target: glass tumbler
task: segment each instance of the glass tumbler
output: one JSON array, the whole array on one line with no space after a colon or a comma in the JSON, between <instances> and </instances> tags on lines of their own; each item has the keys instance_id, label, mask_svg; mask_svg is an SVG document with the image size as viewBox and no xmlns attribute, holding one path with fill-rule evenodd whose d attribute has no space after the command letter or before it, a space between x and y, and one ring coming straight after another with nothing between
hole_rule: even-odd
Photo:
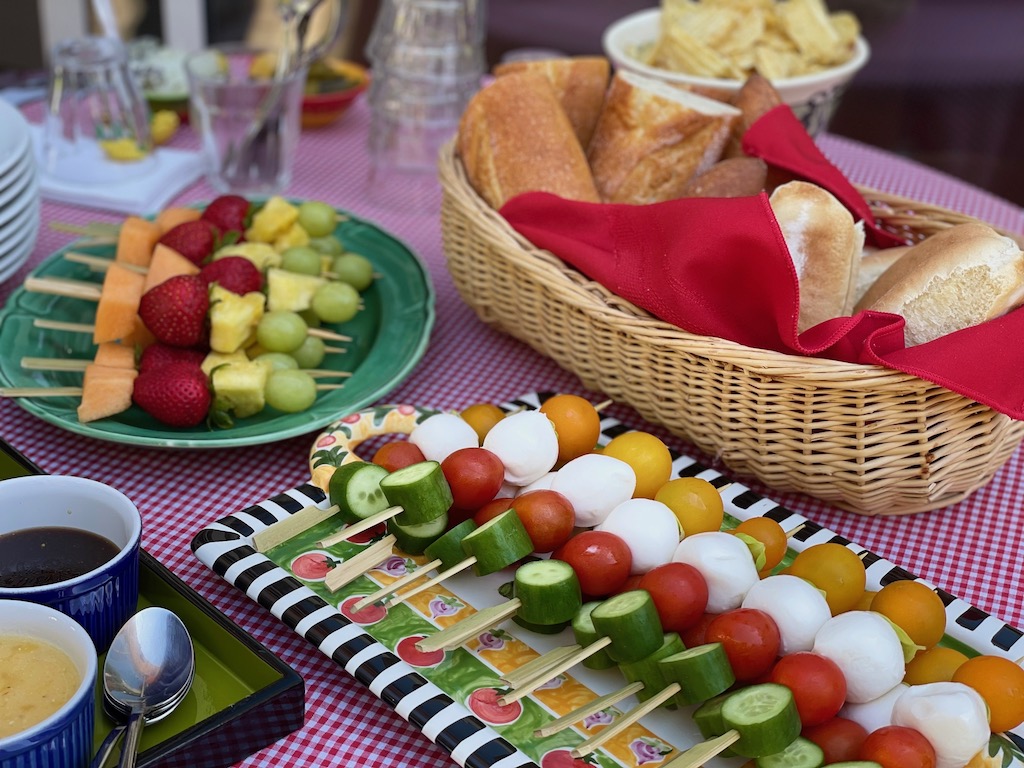
<instances>
[{"instance_id":1,"label":"glass tumbler","mask_svg":"<svg viewBox=\"0 0 1024 768\"><path fill-rule=\"evenodd\" d=\"M104 37L86 37L60 41L53 50L41 155L41 171L56 179L80 183L113 183L138 176L150 170L154 162L149 126L149 109L130 72L126 51L120 40Z\"/></svg>"},{"instance_id":2,"label":"glass tumbler","mask_svg":"<svg viewBox=\"0 0 1024 768\"><path fill-rule=\"evenodd\" d=\"M272 195L280 192L290 183L295 152L301 128L301 105L307 70L305 66L291 70L279 78L275 76L275 54L253 50L242 46L223 46L196 53L186 60L186 69L190 85L191 121L201 137L207 164L206 179L218 192L248 195Z\"/></svg>"}]
</instances>

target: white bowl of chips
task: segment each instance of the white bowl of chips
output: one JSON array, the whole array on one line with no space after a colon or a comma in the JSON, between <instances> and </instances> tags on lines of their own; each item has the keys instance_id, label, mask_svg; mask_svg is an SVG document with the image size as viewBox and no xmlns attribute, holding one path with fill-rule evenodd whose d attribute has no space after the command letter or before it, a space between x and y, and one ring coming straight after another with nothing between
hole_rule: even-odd
<instances>
[{"instance_id":1,"label":"white bowl of chips","mask_svg":"<svg viewBox=\"0 0 1024 768\"><path fill-rule=\"evenodd\" d=\"M828 13L821 0L719 0L702 2L663 0L663 7L636 12L607 27L602 40L605 53L616 67L725 99L740 89L749 74L756 71L768 78L812 136L824 131L848 83L871 55L855 17L848 13Z\"/></svg>"}]
</instances>

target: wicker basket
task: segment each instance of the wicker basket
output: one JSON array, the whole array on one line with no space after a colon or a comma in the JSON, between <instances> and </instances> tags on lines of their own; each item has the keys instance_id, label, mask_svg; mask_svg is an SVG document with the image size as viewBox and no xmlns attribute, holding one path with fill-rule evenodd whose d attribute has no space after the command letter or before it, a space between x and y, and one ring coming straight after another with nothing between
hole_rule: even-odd
<instances>
[{"instance_id":1,"label":"wicker basket","mask_svg":"<svg viewBox=\"0 0 1024 768\"><path fill-rule=\"evenodd\" d=\"M1015 450L1024 435L1024 424L929 382L883 367L806 358L750 348L726 340L689 334L648 314L521 237L471 189L450 144L441 152L442 232L448 267L459 293L484 322L525 342L579 377L585 386L633 407L647 420L659 424L717 458L737 474L752 475L773 489L803 492L850 511L868 515L913 513L951 505L986 483ZM865 190L878 220L894 230L920 239L970 217Z\"/></svg>"}]
</instances>

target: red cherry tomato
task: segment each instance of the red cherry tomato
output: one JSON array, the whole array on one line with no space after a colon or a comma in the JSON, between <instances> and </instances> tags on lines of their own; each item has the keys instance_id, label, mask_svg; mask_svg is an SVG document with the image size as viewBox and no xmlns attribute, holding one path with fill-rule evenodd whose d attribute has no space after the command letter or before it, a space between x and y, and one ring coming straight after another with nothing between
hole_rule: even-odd
<instances>
[{"instance_id":1,"label":"red cherry tomato","mask_svg":"<svg viewBox=\"0 0 1024 768\"><path fill-rule=\"evenodd\" d=\"M819 725L831 719L837 715L845 701L847 687L844 675L836 663L823 655L811 652L798 652L783 657L776 662L770 674L770 680L788 687L793 693L802 724L804 727Z\"/></svg>"},{"instance_id":2,"label":"red cherry tomato","mask_svg":"<svg viewBox=\"0 0 1024 768\"><path fill-rule=\"evenodd\" d=\"M902 726L885 726L869 734L860 748L857 759L875 761L885 768L936 768L936 752L925 736L915 729Z\"/></svg>"},{"instance_id":3,"label":"red cherry tomato","mask_svg":"<svg viewBox=\"0 0 1024 768\"><path fill-rule=\"evenodd\" d=\"M381 445L373 455L372 462L392 472L419 462L425 461L425 457L419 447L405 440L394 440Z\"/></svg>"},{"instance_id":4,"label":"red cherry tomato","mask_svg":"<svg viewBox=\"0 0 1024 768\"><path fill-rule=\"evenodd\" d=\"M859 751L868 734L865 728L856 722L842 717L836 717L820 725L804 728L801 735L814 743L823 750L825 758L825 764L858 760Z\"/></svg>"},{"instance_id":5,"label":"red cherry tomato","mask_svg":"<svg viewBox=\"0 0 1024 768\"><path fill-rule=\"evenodd\" d=\"M686 648L691 648L706 643L706 630L711 621L715 618L718 614L704 613L695 624L680 634Z\"/></svg>"},{"instance_id":6,"label":"red cherry tomato","mask_svg":"<svg viewBox=\"0 0 1024 768\"><path fill-rule=\"evenodd\" d=\"M575 511L570 501L562 494L549 489L539 489L524 493L514 498L512 506L525 528L534 546L534 553L544 553L551 552L566 543L574 531Z\"/></svg>"},{"instance_id":7,"label":"red cherry tomato","mask_svg":"<svg viewBox=\"0 0 1024 768\"><path fill-rule=\"evenodd\" d=\"M663 628L666 632L683 632L698 622L703 615L707 606L708 594L707 583L699 571L688 563L672 562L656 567L641 576L638 587L646 590L651 594L660 617Z\"/></svg>"},{"instance_id":8,"label":"red cherry tomato","mask_svg":"<svg viewBox=\"0 0 1024 768\"><path fill-rule=\"evenodd\" d=\"M613 595L629 591L635 590L640 588L639 585L642 575L638 574L631 574L623 583L620 587L609 594Z\"/></svg>"},{"instance_id":9,"label":"red cherry tomato","mask_svg":"<svg viewBox=\"0 0 1024 768\"><path fill-rule=\"evenodd\" d=\"M514 499L510 497L499 497L487 503L478 509L472 516L472 518L478 527L486 522L491 519L510 509L512 506Z\"/></svg>"},{"instance_id":10,"label":"red cherry tomato","mask_svg":"<svg viewBox=\"0 0 1024 768\"><path fill-rule=\"evenodd\" d=\"M441 468L452 490L454 508L464 510L476 510L495 498L504 481L504 466L500 459L491 451L478 447L468 447L454 451L441 462Z\"/></svg>"},{"instance_id":11,"label":"red cherry tomato","mask_svg":"<svg viewBox=\"0 0 1024 768\"><path fill-rule=\"evenodd\" d=\"M779 630L773 619L764 611L750 608L740 608L720 614L709 623L705 635L705 642L722 642L737 681L749 681L764 675L774 664L779 653L780 641Z\"/></svg>"},{"instance_id":12,"label":"red cherry tomato","mask_svg":"<svg viewBox=\"0 0 1024 768\"><path fill-rule=\"evenodd\" d=\"M602 597L613 593L629 578L632 558L629 548L621 538L612 533L601 531L584 531L570 539L552 554L552 558L569 563L577 574L583 594L592 597Z\"/></svg>"}]
</instances>

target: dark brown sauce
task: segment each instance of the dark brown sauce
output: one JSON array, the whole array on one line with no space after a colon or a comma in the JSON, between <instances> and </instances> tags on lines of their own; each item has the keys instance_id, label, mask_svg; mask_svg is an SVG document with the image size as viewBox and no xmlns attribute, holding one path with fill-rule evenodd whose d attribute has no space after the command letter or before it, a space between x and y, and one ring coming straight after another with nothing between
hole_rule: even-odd
<instances>
[{"instance_id":1,"label":"dark brown sauce","mask_svg":"<svg viewBox=\"0 0 1024 768\"><path fill-rule=\"evenodd\" d=\"M105 537L79 529L63 527L36 527L0 535L0 588L22 588L40 586L75 578L103 565L115 557L119 551L119 547Z\"/></svg>"}]
</instances>

